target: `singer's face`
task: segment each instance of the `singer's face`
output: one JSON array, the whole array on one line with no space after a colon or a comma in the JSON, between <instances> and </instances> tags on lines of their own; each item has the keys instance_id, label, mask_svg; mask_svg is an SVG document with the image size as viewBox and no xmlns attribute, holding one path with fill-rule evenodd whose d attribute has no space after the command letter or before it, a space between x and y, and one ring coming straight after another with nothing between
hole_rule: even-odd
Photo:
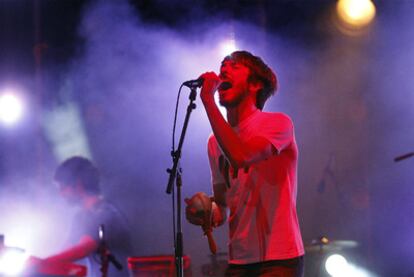
<instances>
[{"instance_id":1,"label":"singer's face","mask_svg":"<svg viewBox=\"0 0 414 277\"><path fill-rule=\"evenodd\" d=\"M249 68L242 64L231 60L225 60L222 64L220 69L220 73L219 78L224 82L228 82L231 84L230 88L225 90L219 89L219 101L222 106L227 107L235 107L248 97L249 97L249 90L248 79L250 72Z\"/></svg>"},{"instance_id":2,"label":"singer's face","mask_svg":"<svg viewBox=\"0 0 414 277\"><path fill-rule=\"evenodd\" d=\"M79 191L79 189L77 185L71 185L60 183L58 185L61 196L69 203L72 204L77 204L81 203L81 197Z\"/></svg>"}]
</instances>

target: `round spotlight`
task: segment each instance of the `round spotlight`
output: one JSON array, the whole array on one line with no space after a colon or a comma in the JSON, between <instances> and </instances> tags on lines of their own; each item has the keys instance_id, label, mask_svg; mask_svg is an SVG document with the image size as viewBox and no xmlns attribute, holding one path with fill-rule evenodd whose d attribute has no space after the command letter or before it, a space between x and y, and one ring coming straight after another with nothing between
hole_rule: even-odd
<instances>
[{"instance_id":1,"label":"round spotlight","mask_svg":"<svg viewBox=\"0 0 414 277\"><path fill-rule=\"evenodd\" d=\"M338 15L342 21L351 26L358 28L363 27L367 25L372 21L375 16L376 10L375 6L371 0L339 0L336 7Z\"/></svg>"},{"instance_id":2,"label":"round spotlight","mask_svg":"<svg viewBox=\"0 0 414 277\"><path fill-rule=\"evenodd\" d=\"M8 125L10 125L16 122L21 118L23 111L23 104L21 100L15 95L11 93L6 93L2 95L0 95L0 121Z\"/></svg>"},{"instance_id":3,"label":"round spotlight","mask_svg":"<svg viewBox=\"0 0 414 277\"><path fill-rule=\"evenodd\" d=\"M234 38L232 38L222 42L220 45L220 51L222 56L226 56L231 54L232 53L237 50L236 43Z\"/></svg>"},{"instance_id":4,"label":"round spotlight","mask_svg":"<svg viewBox=\"0 0 414 277\"><path fill-rule=\"evenodd\" d=\"M347 276L347 272L349 268L348 262L345 257L339 254L333 254L328 257L325 262L325 268L326 270L331 276L336 277L343 276Z\"/></svg>"},{"instance_id":5,"label":"round spotlight","mask_svg":"<svg viewBox=\"0 0 414 277\"><path fill-rule=\"evenodd\" d=\"M0 275L3 276L3 274L7 276L17 276L24 270L26 261L27 261L28 257L28 256L23 250L14 248L9 248L5 247L7 248L2 249L0 257Z\"/></svg>"}]
</instances>

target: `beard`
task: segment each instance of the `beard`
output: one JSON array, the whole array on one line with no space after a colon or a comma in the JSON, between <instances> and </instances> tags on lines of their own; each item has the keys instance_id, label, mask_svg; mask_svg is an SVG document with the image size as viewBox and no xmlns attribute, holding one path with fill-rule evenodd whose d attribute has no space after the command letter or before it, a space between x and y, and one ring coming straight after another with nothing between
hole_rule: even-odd
<instances>
[{"instance_id":1,"label":"beard","mask_svg":"<svg viewBox=\"0 0 414 277\"><path fill-rule=\"evenodd\" d=\"M240 100L236 100L232 99L234 100L219 100L219 104L224 107L227 108L233 108L238 106L238 104L242 101Z\"/></svg>"},{"instance_id":2,"label":"beard","mask_svg":"<svg viewBox=\"0 0 414 277\"><path fill-rule=\"evenodd\" d=\"M229 97L228 98L224 97L219 97L219 104L224 107L227 108L232 108L237 107L247 96L248 98L248 93L246 90L245 92L235 93Z\"/></svg>"}]
</instances>

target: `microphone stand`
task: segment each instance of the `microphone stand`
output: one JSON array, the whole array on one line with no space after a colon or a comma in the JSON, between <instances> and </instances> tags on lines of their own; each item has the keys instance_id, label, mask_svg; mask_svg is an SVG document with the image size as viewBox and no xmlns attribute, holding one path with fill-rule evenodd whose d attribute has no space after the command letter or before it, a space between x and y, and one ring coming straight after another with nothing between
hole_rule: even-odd
<instances>
[{"instance_id":1,"label":"microphone stand","mask_svg":"<svg viewBox=\"0 0 414 277\"><path fill-rule=\"evenodd\" d=\"M403 155L398 156L394 158L394 161L397 162L407 159L413 156L414 156L414 152L409 152L411 153L407 153Z\"/></svg>"},{"instance_id":2,"label":"microphone stand","mask_svg":"<svg viewBox=\"0 0 414 277\"><path fill-rule=\"evenodd\" d=\"M108 277L108 273L109 263L110 261L117 269L117 270L121 271L123 267L122 265L109 250L107 246L105 238L104 225L102 224L100 225L99 226L99 236L100 244L98 250L98 252L100 256L101 265L100 270L102 274L101 276L104 277Z\"/></svg>"},{"instance_id":3,"label":"microphone stand","mask_svg":"<svg viewBox=\"0 0 414 277\"><path fill-rule=\"evenodd\" d=\"M2 251L5 246L4 242L5 240L5 238L3 234L0 234L0 255Z\"/></svg>"},{"instance_id":4,"label":"microphone stand","mask_svg":"<svg viewBox=\"0 0 414 277\"><path fill-rule=\"evenodd\" d=\"M181 168L177 170L180 157L181 159L181 152L189 120L192 110L196 108L196 104L194 102L196 98L196 90L197 86L191 86L190 88L191 90L189 98L190 102L188 106L177 150L175 151L171 151L171 155L173 160L173 164L172 168L168 168L167 171L169 174L169 178L166 193L171 194L173 186L174 180L177 188L177 197L176 201L177 205L177 231L174 244L175 248L175 252L176 274L177 277L184 277L183 266L183 238L181 222L181 190L182 186L181 177Z\"/></svg>"}]
</instances>

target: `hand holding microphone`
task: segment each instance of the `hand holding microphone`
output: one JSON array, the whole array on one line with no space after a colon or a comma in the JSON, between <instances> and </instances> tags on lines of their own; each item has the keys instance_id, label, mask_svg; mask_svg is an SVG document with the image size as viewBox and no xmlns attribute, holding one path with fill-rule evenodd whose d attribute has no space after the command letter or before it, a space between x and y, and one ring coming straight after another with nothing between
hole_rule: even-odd
<instances>
[{"instance_id":1,"label":"hand holding microphone","mask_svg":"<svg viewBox=\"0 0 414 277\"><path fill-rule=\"evenodd\" d=\"M195 225L201 226L205 235L207 236L210 250L213 255L217 252L217 248L212 233L212 202L210 198L206 194L202 192L198 192L189 199L186 197L185 201L187 205L186 210L186 217L189 222Z\"/></svg>"},{"instance_id":2,"label":"hand holding microphone","mask_svg":"<svg viewBox=\"0 0 414 277\"><path fill-rule=\"evenodd\" d=\"M208 91L212 94L214 95L214 92L218 89L222 90L226 90L232 87L232 83L225 81L224 82L213 72L207 72L203 74L197 79L185 81L182 85L191 88L198 88L203 87L203 91Z\"/></svg>"}]
</instances>

